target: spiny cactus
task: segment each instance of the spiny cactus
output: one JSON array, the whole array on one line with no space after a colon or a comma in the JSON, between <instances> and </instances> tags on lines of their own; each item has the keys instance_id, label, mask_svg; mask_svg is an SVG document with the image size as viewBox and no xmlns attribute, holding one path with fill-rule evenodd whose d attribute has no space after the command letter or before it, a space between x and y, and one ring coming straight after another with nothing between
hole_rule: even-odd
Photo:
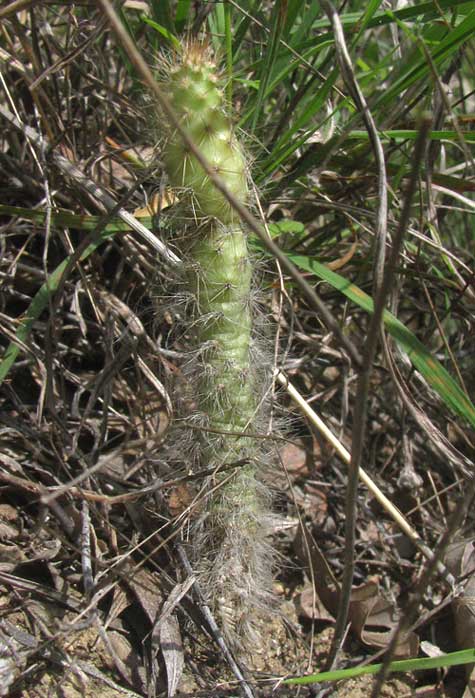
<instances>
[{"instance_id":1,"label":"spiny cactus","mask_svg":"<svg viewBox=\"0 0 475 698\"><path fill-rule=\"evenodd\" d=\"M209 602L222 623L223 632L234 645L244 646L256 637L256 621L262 610L270 607L272 572L271 556L266 540L269 497L261 478L264 459L262 441L253 437L263 427L263 376L266 371L260 365L256 344L253 313L253 263L249 254L246 233L232 207L216 188L180 136L170 126L163 149L163 160L170 184L177 189L180 200L180 220L188 221L181 251L187 261L184 281L189 301L186 321L191 326L199 358L193 374L197 411L193 416L194 448L182 453L188 463L191 451L196 454L193 465L213 470L201 489L205 499L191 526L190 540L193 560ZM177 116L190 137L233 195L243 204L249 201L249 176L245 152L238 140L227 111L221 78L209 46L193 42L184 45L182 50L168 66L167 75L162 84Z\"/></svg>"}]
</instances>

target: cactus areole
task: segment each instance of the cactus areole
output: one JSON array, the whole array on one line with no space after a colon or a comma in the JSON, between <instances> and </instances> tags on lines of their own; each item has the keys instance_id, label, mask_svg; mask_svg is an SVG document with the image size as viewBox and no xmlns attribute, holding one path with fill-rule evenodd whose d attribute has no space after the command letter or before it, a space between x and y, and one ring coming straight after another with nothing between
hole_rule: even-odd
<instances>
[{"instance_id":1,"label":"cactus areole","mask_svg":"<svg viewBox=\"0 0 475 698\"><path fill-rule=\"evenodd\" d=\"M199 357L193 375L197 412L192 419L202 427L195 430L193 452L198 454L199 467L215 471L200 487L205 499L191 528L191 551L203 587L229 641L243 647L256 637L256 617L269 605L271 577L270 555L265 541L267 492L259 476L263 460L262 441L252 437L262 427L263 381L255 344L252 304L253 265L249 255L245 229L230 204L216 188L176 131L170 127L162 153L169 182L178 192L188 239L181 252L187 260L184 283L189 300L187 322L191 328ZM249 195L246 155L237 138L227 111L221 78L208 46L195 42L186 44L169 66L166 79L162 82L174 111L193 142L236 199L246 205Z\"/></svg>"}]
</instances>

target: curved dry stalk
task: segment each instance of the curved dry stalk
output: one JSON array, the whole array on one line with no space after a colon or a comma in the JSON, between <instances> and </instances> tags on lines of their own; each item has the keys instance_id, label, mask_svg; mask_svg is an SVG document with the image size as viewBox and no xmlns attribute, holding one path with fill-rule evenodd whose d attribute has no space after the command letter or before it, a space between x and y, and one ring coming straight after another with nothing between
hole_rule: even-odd
<instances>
[{"instance_id":1,"label":"curved dry stalk","mask_svg":"<svg viewBox=\"0 0 475 698\"><path fill-rule=\"evenodd\" d=\"M354 570L354 549L356 538L356 498L358 482L358 473L363 451L366 423L370 376L379 338L384 307L392 277L384 271L387 228L387 183L384 153L374 120L357 82L350 59L339 15L329 0L322 0L322 4L332 24L335 40L336 55L345 84L361 114L370 138L378 168L378 207L376 219L376 231L374 273L374 285L375 309L369 324L357 386L352 434L352 451L347 484L345 510L345 551L344 570L341 585L341 596L332 643L326 665L327 670L332 668L341 645L343 644L349 609Z\"/></svg>"}]
</instances>

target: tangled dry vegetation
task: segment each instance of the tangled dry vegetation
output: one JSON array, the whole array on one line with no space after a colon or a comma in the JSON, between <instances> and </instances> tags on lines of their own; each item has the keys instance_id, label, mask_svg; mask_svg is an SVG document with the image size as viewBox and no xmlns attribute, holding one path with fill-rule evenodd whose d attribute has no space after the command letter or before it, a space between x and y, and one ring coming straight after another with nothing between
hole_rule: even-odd
<instances>
[{"instance_id":1,"label":"tangled dry vegetation","mask_svg":"<svg viewBox=\"0 0 475 698\"><path fill-rule=\"evenodd\" d=\"M0 375L0 695L30 696L209 695L296 695L297 688L278 686L275 677L322 669L328 658L345 562L345 501L347 466L281 387L276 390L271 421L287 425L272 441L276 459L267 479L275 494L272 538L278 557L274 588L281 614L267 619L261 645L252 648L252 658L231 658L203 604L184 549L201 473L176 474L167 466L181 434L170 429L178 402L194 400L184 369L189 350L187 331L179 329L179 312L164 294L171 267L150 238L173 242L174 194L166 185L160 163L160 120L150 116L154 106L98 4L45 2L3 12L0 40L1 91L0 202L0 341L3 353ZM360 352L368 336L368 313L329 283L319 282L308 268L303 276L319 293L342 332L331 332L290 278L250 239L261 259L262 311L275 338L276 362L350 451L356 411L366 408L368 419L361 464L431 551L459 513L440 572L424 578L426 559L365 486L356 491L355 566L342 664L356 664L382 655L401 616L407 620L395 652L400 657L475 646L471 575L475 557L469 537L473 532L472 487L474 432L388 336L375 355L367 399L362 405L357 398L358 368L340 339L345 337ZM421 342L411 350L416 359L422 345L450 371L466 394L473 394L474 243L469 198L474 187L472 151L459 154L466 168L443 174L439 142L430 141L417 179L407 241L399 256L390 298L391 310ZM377 171L366 142L328 148L316 137L306 150L296 152L261 192L262 213L280 247L296 258L315 258L371 295L374 232L378 194ZM466 684L464 669L389 680L379 695L461 696ZM387 228L394 237L409 184L407 172L394 163L407 144L384 141L391 197ZM300 695L369 695L373 680L364 678L338 687L302 688ZM468 91L462 52L447 79L455 101ZM212 5L196 3L193 32L204 30ZM145 25L134 36L149 65L154 62ZM119 210L132 213L151 233L149 241L132 229ZM386 127L415 126L396 105ZM457 200L450 193L460 171L465 187ZM437 102L441 127L450 116L441 98ZM250 42L262 41L262 27L250 25ZM278 95L278 108L291 110L291 95ZM125 3L123 17L135 17L133 6L145 3ZM286 127L273 114L275 135ZM307 171L305 157L316 163Z\"/></svg>"}]
</instances>

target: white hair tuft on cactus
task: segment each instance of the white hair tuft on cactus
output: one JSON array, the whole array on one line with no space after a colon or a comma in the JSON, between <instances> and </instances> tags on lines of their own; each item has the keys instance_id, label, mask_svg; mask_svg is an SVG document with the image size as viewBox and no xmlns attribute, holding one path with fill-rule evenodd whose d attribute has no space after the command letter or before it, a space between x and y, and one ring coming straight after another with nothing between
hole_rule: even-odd
<instances>
[{"instance_id":1,"label":"white hair tuft on cactus","mask_svg":"<svg viewBox=\"0 0 475 698\"><path fill-rule=\"evenodd\" d=\"M182 280L188 297L186 322L190 328L198 358L193 373L196 409L193 415L193 446L183 453L183 461L193 458L193 468L213 471L199 487L205 499L192 519L190 531L190 551L203 590L221 625L226 638L237 647L249 647L256 636L259 615L271 608L272 553L266 540L269 526L269 493L261 478L265 459L264 439L254 437L263 427L263 396L269 384L270 365L262 367L257 346L253 302L253 261L249 253L246 232L231 205L216 188L177 132L169 126L162 155L169 182L178 192L186 233L181 251L186 262ZM169 63L162 85L177 116L189 136L237 200L247 205L249 201L249 175L245 150L240 144L228 113L221 77L208 44L188 41Z\"/></svg>"}]
</instances>

